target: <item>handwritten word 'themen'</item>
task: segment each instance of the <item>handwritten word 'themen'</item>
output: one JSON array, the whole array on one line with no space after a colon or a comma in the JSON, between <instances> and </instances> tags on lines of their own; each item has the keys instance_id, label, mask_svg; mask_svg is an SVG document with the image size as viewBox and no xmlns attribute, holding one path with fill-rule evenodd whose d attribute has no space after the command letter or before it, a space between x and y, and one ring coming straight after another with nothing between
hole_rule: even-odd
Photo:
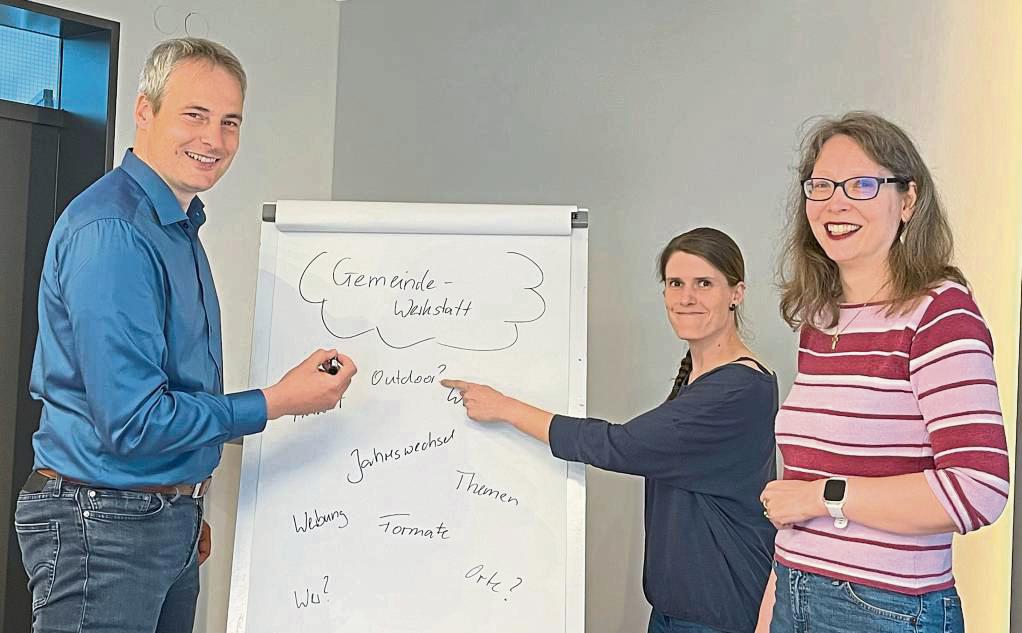
<instances>
[{"instance_id":1,"label":"handwritten word 'themen'","mask_svg":"<svg viewBox=\"0 0 1022 633\"><path fill-rule=\"evenodd\" d=\"M485 497L489 497L502 502L509 504L519 505L519 500L515 497L507 493L487 486L481 483L475 482L477 473L465 471L456 470L459 475L456 490L463 491L469 494Z\"/></svg>"}]
</instances>

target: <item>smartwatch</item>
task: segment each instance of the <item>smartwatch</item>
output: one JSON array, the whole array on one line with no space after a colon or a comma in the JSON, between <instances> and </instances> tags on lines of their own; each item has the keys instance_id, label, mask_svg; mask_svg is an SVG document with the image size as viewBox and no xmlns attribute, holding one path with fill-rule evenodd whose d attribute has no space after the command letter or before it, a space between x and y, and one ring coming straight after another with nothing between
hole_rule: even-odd
<instances>
[{"instance_id":1,"label":"smartwatch","mask_svg":"<svg viewBox=\"0 0 1022 633\"><path fill-rule=\"evenodd\" d=\"M829 513L834 519L834 526L837 528L845 528L848 524L848 520L843 513L843 507L846 501L847 483L847 479L843 477L831 477L826 480L823 493L823 501Z\"/></svg>"}]
</instances>

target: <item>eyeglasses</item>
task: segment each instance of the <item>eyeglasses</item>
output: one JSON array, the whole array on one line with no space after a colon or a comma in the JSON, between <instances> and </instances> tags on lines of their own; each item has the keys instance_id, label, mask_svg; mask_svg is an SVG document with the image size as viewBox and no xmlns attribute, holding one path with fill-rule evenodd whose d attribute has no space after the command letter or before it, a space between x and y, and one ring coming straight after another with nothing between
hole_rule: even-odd
<instances>
[{"instance_id":1,"label":"eyeglasses","mask_svg":"<svg viewBox=\"0 0 1022 633\"><path fill-rule=\"evenodd\" d=\"M859 176L840 181L835 181L825 178L808 178L802 182L803 190L806 199L814 201L825 201L831 199L839 186L847 197L854 200L869 200L874 198L878 195L881 185L887 183L896 183L905 184L909 183L910 179L894 177L881 178L866 176Z\"/></svg>"}]
</instances>

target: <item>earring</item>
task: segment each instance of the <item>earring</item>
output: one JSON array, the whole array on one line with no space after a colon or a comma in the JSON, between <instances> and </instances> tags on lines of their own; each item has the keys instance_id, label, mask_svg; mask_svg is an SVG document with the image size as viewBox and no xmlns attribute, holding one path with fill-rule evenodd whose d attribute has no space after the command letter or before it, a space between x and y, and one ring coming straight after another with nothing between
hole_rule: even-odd
<instances>
[{"instance_id":1,"label":"earring","mask_svg":"<svg viewBox=\"0 0 1022 633\"><path fill-rule=\"evenodd\" d=\"M733 312L736 310L737 306L737 304L732 304L729 306L729 310Z\"/></svg>"}]
</instances>

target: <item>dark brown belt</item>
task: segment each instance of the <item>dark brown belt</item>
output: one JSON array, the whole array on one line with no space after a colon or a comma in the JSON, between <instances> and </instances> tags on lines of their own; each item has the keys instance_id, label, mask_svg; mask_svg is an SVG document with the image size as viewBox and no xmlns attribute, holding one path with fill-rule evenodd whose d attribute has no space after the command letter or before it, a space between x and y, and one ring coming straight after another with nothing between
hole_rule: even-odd
<instances>
[{"instance_id":1,"label":"dark brown belt","mask_svg":"<svg viewBox=\"0 0 1022 633\"><path fill-rule=\"evenodd\" d=\"M140 486L131 488L130 491L162 494L195 498L202 498L208 490L211 481L211 477L199 483L191 484ZM55 479L62 478L64 482L90 487L111 489L110 487L76 480L62 476L49 468L40 468L35 471L49 479Z\"/></svg>"}]
</instances>

